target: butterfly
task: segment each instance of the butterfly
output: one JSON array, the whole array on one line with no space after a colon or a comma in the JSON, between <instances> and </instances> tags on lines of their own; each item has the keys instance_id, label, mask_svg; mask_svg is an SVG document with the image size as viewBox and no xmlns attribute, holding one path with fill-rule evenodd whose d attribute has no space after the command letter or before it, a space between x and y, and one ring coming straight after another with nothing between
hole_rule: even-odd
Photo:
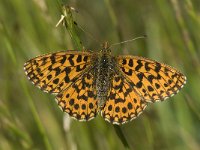
<instances>
[{"instance_id":1,"label":"butterfly","mask_svg":"<svg viewBox=\"0 0 200 150\"><path fill-rule=\"evenodd\" d=\"M111 56L111 50L106 42L99 52L87 50L82 51L70 50L52 53L39 56L29 60L24 65L24 70L30 81L44 92L51 93L56 95L56 100L61 109L72 117L80 121L88 121L94 118L99 112L103 118L110 123L120 125L132 120L140 115L149 103L160 101L163 101L179 92L186 82L186 78L182 73L167 65L153 60L142 57L127 55Z\"/></svg>"}]
</instances>

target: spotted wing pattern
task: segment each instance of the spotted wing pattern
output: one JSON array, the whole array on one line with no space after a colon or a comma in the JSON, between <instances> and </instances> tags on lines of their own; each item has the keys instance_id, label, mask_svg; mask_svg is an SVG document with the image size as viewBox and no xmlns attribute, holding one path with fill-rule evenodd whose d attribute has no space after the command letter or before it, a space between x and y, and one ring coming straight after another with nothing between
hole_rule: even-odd
<instances>
[{"instance_id":1,"label":"spotted wing pattern","mask_svg":"<svg viewBox=\"0 0 200 150\"><path fill-rule=\"evenodd\" d=\"M134 89L139 95L141 95L146 102L153 102L161 100L161 101L176 94L183 86L186 82L186 77L181 73L175 69L167 65L148 59L142 57L132 56L118 56L117 59L118 64L119 62L119 66L126 77L127 78L132 82Z\"/></svg>"},{"instance_id":2,"label":"spotted wing pattern","mask_svg":"<svg viewBox=\"0 0 200 150\"><path fill-rule=\"evenodd\" d=\"M135 118L140 115L145 108L147 104L146 103L138 93L132 88L131 83L126 80L124 76L121 75L116 73L113 78L111 85L111 90L105 105L102 109L101 112L102 117L109 122L120 125L121 124L125 123Z\"/></svg>"},{"instance_id":3,"label":"spotted wing pattern","mask_svg":"<svg viewBox=\"0 0 200 150\"><path fill-rule=\"evenodd\" d=\"M28 61L24 64L24 69L26 74L33 84L37 86L44 91L56 94L58 93L77 80L78 76L80 76L90 62L91 60L91 53L84 51L86 52L80 51L64 51L62 52L57 52L39 56Z\"/></svg>"},{"instance_id":4,"label":"spotted wing pattern","mask_svg":"<svg viewBox=\"0 0 200 150\"><path fill-rule=\"evenodd\" d=\"M96 92L94 88L93 87L93 80L94 80L91 72L89 71L85 73L80 77L68 88L64 90L60 93L57 95L56 99L62 110L68 113L72 117L81 121L87 121L92 119L96 116L97 112L97 101L95 98Z\"/></svg>"}]
</instances>

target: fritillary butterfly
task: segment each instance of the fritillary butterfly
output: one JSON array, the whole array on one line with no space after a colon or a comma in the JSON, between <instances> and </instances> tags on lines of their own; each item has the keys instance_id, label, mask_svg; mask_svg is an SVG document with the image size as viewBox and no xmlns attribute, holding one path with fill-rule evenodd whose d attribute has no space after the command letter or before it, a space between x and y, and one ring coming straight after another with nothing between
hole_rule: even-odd
<instances>
[{"instance_id":1,"label":"fritillary butterfly","mask_svg":"<svg viewBox=\"0 0 200 150\"><path fill-rule=\"evenodd\" d=\"M101 116L107 121L118 125L123 124L139 116L145 108L149 102L162 101L170 97L179 92L179 91L186 82L186 77L181 73L175 69L169 66L159 62L145 58L136 56L119 56L115 57L111 55L111 51L106 42L103 48L99 52L87 51L79 51L71 50L47 54L39 56L28 61L24 65L24 70L30 81L35 85L45 92L51 93L56 95L56 99L62 110L74 118L81 121L88 121L92 119L100 112Z\"/></svg>"}]
</instances>

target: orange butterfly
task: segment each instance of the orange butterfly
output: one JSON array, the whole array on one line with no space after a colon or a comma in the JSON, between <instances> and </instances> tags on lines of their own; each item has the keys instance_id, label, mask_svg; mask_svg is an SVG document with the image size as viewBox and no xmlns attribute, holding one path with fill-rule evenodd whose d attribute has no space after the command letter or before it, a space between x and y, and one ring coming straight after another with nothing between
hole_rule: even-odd
<instances>
[{"instance_id":1,"label":"orange butterfly","mask_svg":"<svg viewBox=\"0 0 200 150\"><path fill-rule=\"evenodd\" d=\"M111 55L111 51L106 43L103 48L103 49L98 52L88 51L79 51L71 50L47 54L39 56L28 61L24 65L24 70L30 81L42 90L56 95L56 99L60 107L72 117L81 121L88 121L92 119L100 112L103 118L111 123L120 125L133 119L140 115L150 101L151 102L162 101L170 97L179 92L179 91L186 82L186 77L181 73L175 69L167 65L146 58L135 56L119 56L115 57Z\"/></svg>"}]
</instances>

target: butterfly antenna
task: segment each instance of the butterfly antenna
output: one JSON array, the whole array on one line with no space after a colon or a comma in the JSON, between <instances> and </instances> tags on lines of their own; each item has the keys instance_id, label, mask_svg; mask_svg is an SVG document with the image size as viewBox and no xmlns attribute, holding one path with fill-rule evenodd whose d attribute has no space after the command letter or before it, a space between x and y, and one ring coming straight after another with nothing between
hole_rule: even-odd
<instances>
[{"instance_id":1,"label":"butterfly antenna","mask_svg":"<svg viewBox=\"0 0 200 150\"><path fill-rule=\"evenodd\" d=\"M121 42L112 44L111 43L110 47L117 45L118 45L130 42L140 39L148 38L146 37L148 36L144 35L142 36L141 36L131 39Z\"/></svg>"},{"instance_id":2,"label":"butterfly antenna","mask_svg":"<svg viewBox=\"0 0 200 150\"><path fill-rule=\"evenodd\" d=\"M92 39L98 43L99 43L100 46L101 42L99 42L99 40L94 37L91 33L85 30L79 25L75 22L73 23L85 33Z\"/></svg>"}]
</instances>

